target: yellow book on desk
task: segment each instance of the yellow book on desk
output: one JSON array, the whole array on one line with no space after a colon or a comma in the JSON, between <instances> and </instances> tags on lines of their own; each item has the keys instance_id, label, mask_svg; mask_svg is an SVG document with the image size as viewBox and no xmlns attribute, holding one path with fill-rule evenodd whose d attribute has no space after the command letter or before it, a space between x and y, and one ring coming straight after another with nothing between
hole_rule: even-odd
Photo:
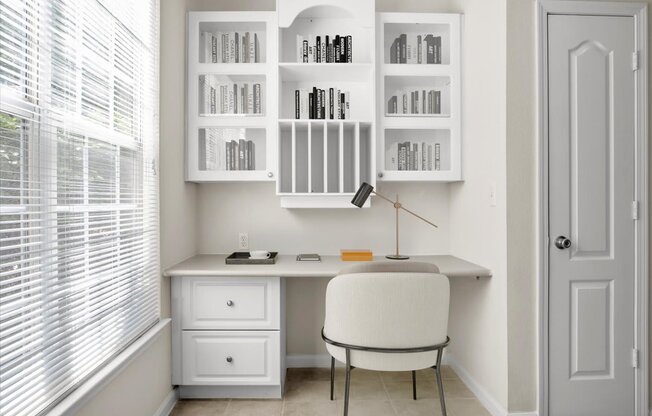
<instances>
[{"instance_id":1,"label":"yellow book on desk","mask_svg":"<svg viewBox=\"0 0 652 416\"><path fill-rule=\"evenodd\" d=\"M373 254L370 250L366 249L341 249L341 261L369 261L373 260Z\"/></svg>"}]
</instances>

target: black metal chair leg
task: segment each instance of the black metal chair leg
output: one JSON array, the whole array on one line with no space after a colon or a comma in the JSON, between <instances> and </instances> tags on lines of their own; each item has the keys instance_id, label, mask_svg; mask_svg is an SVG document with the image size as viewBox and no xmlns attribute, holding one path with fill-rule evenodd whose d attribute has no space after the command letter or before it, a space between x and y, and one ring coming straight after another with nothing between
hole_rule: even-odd
<instances>
[{"instance_id":1,"label":"black metal chair leg","mask_svg":"<svg viewBox=\"0 0 652 416\"><path fill-rule=\"evenodd\" d=\"M344 416L348 416L349 395L350 391L351 364L350 361L350 350L346 348L346 368L345 387L344 410Z\"/></svg>"},{"instance_id":2,"label":"black metal chair leg","mask_svg":"<svg viewBox=\"0 0 652 416\"><path fill-rule=\"evenodd\" d=\"M441 364L442 350L438 350L437 363L435 370L437 382L440 400L440 404L442 413L442 416L447 416L443 387L441 373Z\"/></svg>"},{"instance_id":3,"label":"black metal chair leg","mask_svg":"<svg viewBox=\"0 0 652 416\"><path fill-rule=\"evenodd\" d=\"M413 396L413 400L417 400L417 396L416 381L416 371L413 370L412 372Z\"/></svg>"},{"instance_id":4,"label":"black metal chair leg","mask_svg":"<svg viewBox=\"0 0 652 416\"><path fill-rule=\"evenodd\" d=\"M334 381L335 365L335 361L334 357L331 357L331 363L330 382L330 401L334 400Z\"/></svg>"}]
</instances>

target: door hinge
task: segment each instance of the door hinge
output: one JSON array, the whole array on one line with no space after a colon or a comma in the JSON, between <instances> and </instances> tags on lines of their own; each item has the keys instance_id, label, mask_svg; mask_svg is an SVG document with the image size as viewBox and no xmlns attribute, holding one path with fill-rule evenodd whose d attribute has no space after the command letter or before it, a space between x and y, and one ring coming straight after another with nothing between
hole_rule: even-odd
<instances>
[{"instance_id":1,"label":"door hinge","mask_svg":"<svg viewBox=\"0 0 652 416\"><path fill-rule=\"evenodd\" d=\"M632 219L634 220L638 220L639 218L639 205L638 201L632 201Z\"/></svg>"},{"instance_id":2,"label":"door hinge","mask_svg":"<svg viewBox=\"0 0 652 416\"><path fill-rule=\"evenodd\" d=\"M638 51L634 51L632 57L632 67L633 71L637 71L639 68L639 56L640 56Z\"/></svg>"},{"instance_id":3,"label":"door hinge","mask_svg":"<svg viewBox=\"0 0 652 416\"><path fill-rule=\"evenodd\" d=\"M632 364L633 368L639 368L639 353L638 349L633 349L632 352Z\"/></svg>"}]
</instances>

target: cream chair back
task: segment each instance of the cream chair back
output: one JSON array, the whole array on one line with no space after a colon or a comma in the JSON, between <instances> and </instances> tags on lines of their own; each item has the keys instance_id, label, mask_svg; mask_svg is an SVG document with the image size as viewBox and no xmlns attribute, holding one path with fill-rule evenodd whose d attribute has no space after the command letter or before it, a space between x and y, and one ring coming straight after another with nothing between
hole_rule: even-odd
<instances>
[{"instance_id":1,"label":"cream chair back","mask_svg":"<svg viewBox=\"0 0 652 416\"><path fill-rule=\"evenodd\" d=\"M450 291L448 277L437 273L391 271L393 272L352 273L338 275L329 282L327 289L324 334L327 338L338 343L364 347L400 349L431 346L446 342L447 336ZM391 371L405 371L431 367L436 363L437 351L392 354L357 350L351 350L351 365L355 367ZM327 343L328 352L339 361L345 362L345 349Z\"/></svg>"}]
</instances>

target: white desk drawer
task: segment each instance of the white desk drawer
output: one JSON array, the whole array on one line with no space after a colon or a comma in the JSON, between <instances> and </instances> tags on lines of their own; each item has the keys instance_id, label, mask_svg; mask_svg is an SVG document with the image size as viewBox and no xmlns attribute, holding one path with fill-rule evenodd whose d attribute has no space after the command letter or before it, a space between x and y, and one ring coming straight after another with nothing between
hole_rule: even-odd
<instances>
[{"instance_id":1,"label":"white desk drawer","mask_svg":"<svg viewBox=\"0 0 652 416\"><path fill-rule=\"evenodd\" d=\"M183 279L182 294L182 329L280 329L280 278L276 277L263 278L229 277L191 277Z\"/></svg>"},{"instance_id":2,"label":"white desk drawer","mask_svg":"<svg viewBox=\"0 0 652 416\"><path fill-rule=\"evenodd\" d=\"M276 385L280 383L280 337L278 331L183 331L182 338L182 365L183 371L182 384L187 385Z\"/></svg>"}]
</instances>

